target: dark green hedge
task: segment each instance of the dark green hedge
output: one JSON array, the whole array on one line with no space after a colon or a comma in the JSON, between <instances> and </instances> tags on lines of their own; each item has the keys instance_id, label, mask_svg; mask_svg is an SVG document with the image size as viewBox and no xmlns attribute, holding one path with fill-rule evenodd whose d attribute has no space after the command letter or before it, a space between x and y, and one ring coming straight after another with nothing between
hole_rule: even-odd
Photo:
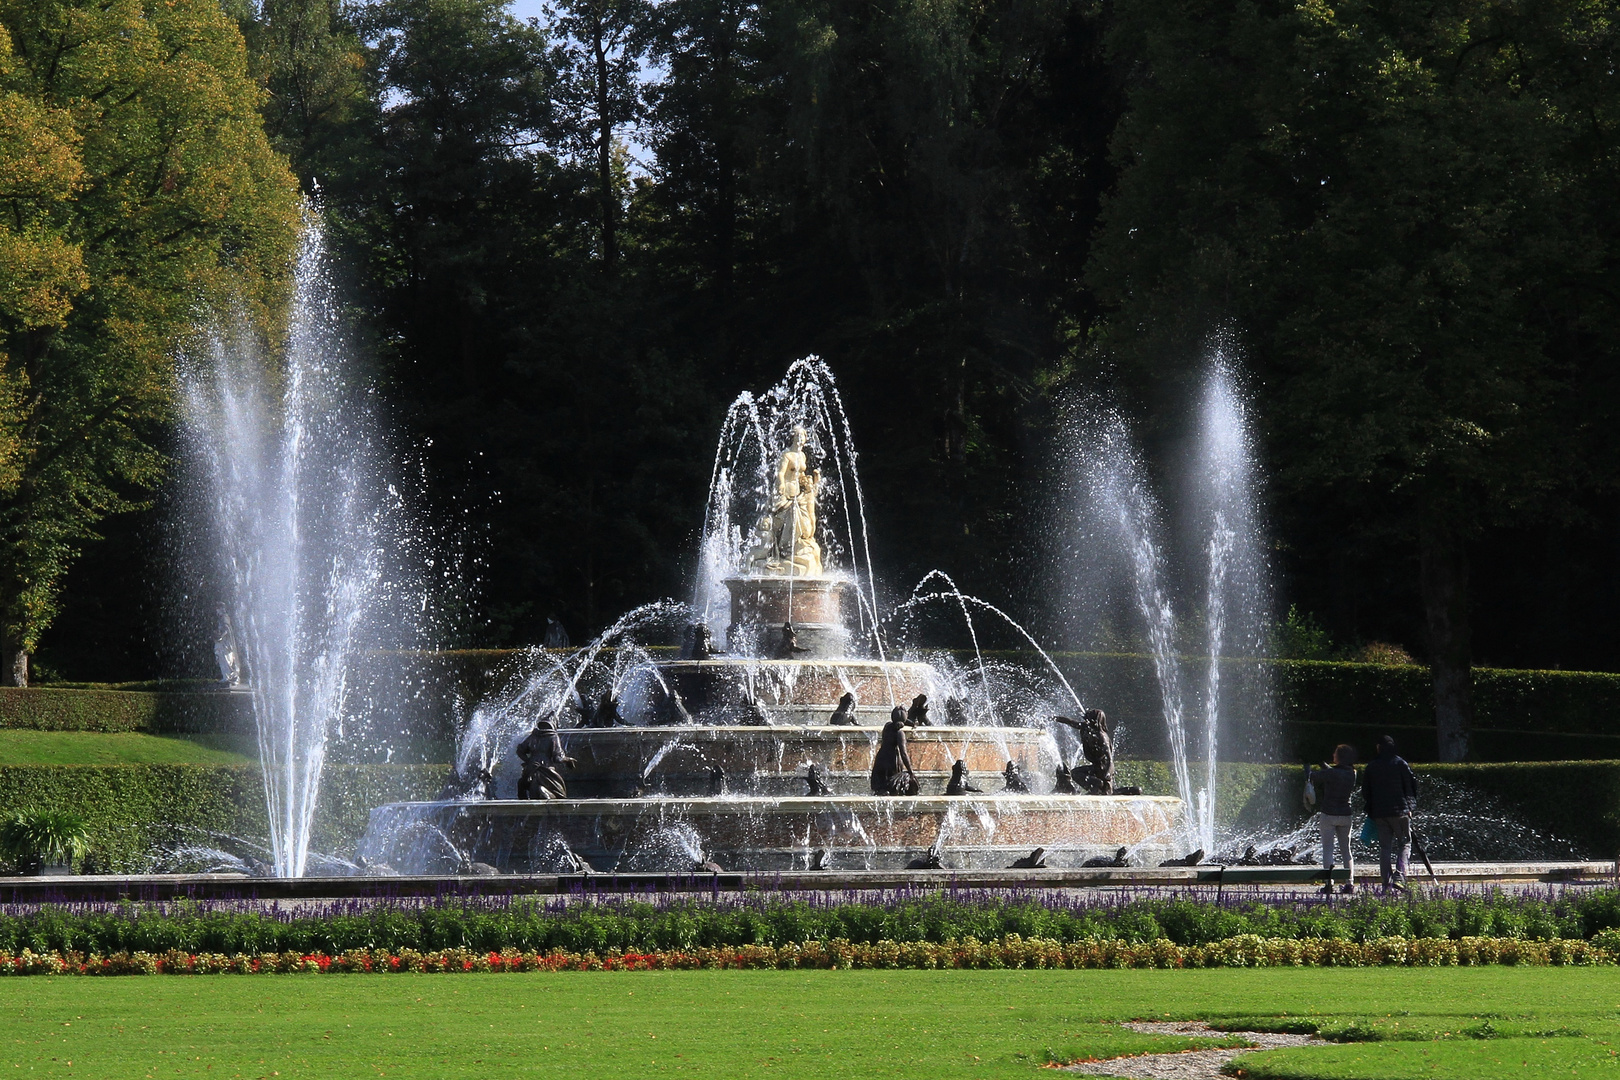
<instances>
[{"instance_id":1,"label":"dark green hedge","mask_svg":"<svg viewBox=\"0 0 1620 1080\"><path fill-rule=\"evenodd\" d=\"M1423 806L1421 783L1424 777L1441 777L1471 789L1536 830L1571 841L1595 859L1620 857L1620 760L1510 763L1414 764L1420 780L1420 814ZM1217 807L1220 824L1248 831L1275 832L1305 819L1300 800L1303 783L1302 766L1222 762L1217 771ZM1175 795L1175 786L1167 763L1126 761L1119 764L1119 782L1140 785L1149 794Z\"/></svg>"},{"instance_id":2,"label":"dark green hedge","mask_svg":"<svg viewBox=\"0 0 1620 1080\"><path fill-rule=\"evenodd\" d=\"M1380 733L1395 734L1410 760L1432 760L1435 756L1431 676L1425 667L1318 661L1265 661L1225 659L1220 672L1228 707L1220 732L1223 755L1239 759L1318 758L1340 740L1368 748ZM1620 758L1620 674L1480 668L1473 673L1477 760L1565 760L1581 758ZM1127 757L1157 758L1166 753L1161 700L1150 656L1134 654L1059 653L1053 657L1088 704L1103 708L1127 731L1122 750ZM1182 657L1184 683L1190 702L1206 677L1207 663L1199 657ZM1033 653L997 654L1023 664L1039 664Z\"/></svg>"},{"instance_id":3,"label":"dark green hedge","mask_svg":"<svg viewBox=\"0 0 1620 1080\"><path fill-rule=\"evenodd\" d=\"M1605 859L1620 857L1620 760L1517 763L1426 764L1414 767L1420 778L1437 775L1466 785L1496 800L1516 816L1541 831L1564 837L1586 848L1592 858Z\"/></svg>"},{"instance_id":4,"label":"dark green hedge","mask_svg":"<svg viewBox=\"0 0 1620 1080\"><path fill-rule=\"evenodd\" d=\"M157 692L102 689L64 689L49 687L0 687L0 727L65 731L252 734L253 726L251 703L247 695L216 692Z\"/></svg>"},{"instance_id":5,"label":"dark green hedge","mask_svg":"<svg viewBox=\"0 0 1620 1080\"><path fill-rule=\"evenodd\" d=\"M1280 709L1284 719L1320 723L1360 723L1403 724L1432 727L1432 683L1428 668L1314 661L1277 661L1270 664L1277 672ZM1474 670L1473 693L1476 726L1483 730L1553 732L1620 737L1620 674L1480 668Z\"/></svg>"},{"instance_id":6,"label":"dark green hedge","mask_svg":"<svg viewBox=\"0 0 1620 1080\"><path fill-rule=\"evenodd\" d=\"M1434 762L1438 757L1438 741L1435 727L1381 724L1285 723L1278 725L1276 757L1298 761L1322 761L1330 757L1333 747L1347 741L1365 756L1371 755L1379 737L1388 733L1396 740L1403 756L1414 762ZM1620 759L1620 734L1606 735L1475 728L1472 734L1472 757L1477 762L1543 762Z\"/></svg>"},{"instance_id":7,"label":"dark green hedge","mask_svg":"<svg viewBox=\"0 0 1620 1080\"><path fill-rule=\"evenodd\" d=\"M74 811L85 819L90 831L89 869L99 872L139 871L147 868L147 859L156 845L179 843L209 844L210 833L260 839L267 835L263 790L257 767L181 765L37 766L0 766L0 808L41 807ZM370 808L387 802L432 797L444 781L447 766L383 765L330 765L326 768L314 826L313 847L324 852L348 856L365 830Z\"/></svg>"}]
</instances>

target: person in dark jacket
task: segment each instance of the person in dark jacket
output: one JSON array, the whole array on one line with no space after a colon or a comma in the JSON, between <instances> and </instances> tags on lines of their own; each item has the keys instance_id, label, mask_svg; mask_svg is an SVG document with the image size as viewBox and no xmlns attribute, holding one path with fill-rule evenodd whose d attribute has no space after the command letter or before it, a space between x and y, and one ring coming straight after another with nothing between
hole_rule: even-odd
<instances>
[{"instance_id":1,"label":"person in dark jacket","mask_svg":"<svg viewBox=\"0 0 1620 1080\"><path fill-rule=\"evenodd\" d=\"M1341 891L1347 894L1354 892L1354 863L1350 843L1352 816L1351 797L1357 785L1355 749L1346 744L1341 744L1335 748L1332 765L1310 770L1309 780L1314 786L1320 801L1319 823L1323 848L1323 860L1327 881L1321 892L1332 893L1332 871L1335 863L1334 848L1336 839L1347 873L1346 883Z\"/></svg>"},{"instance_id":2,"label":"person in dark jacket","mask_svg":"<svg viewBox=\"0 0 1620 1080\"><path fill-rule=\"evenodd\" d=\"M1393 738L1387 735L1379 739L1377 756L1365 769L1362 788L1368 816L1374 819L1379 842L1381 878L1386 889L1392 885L1404 886L1411 845L1411 817L1417 805L1417 780L1408 763L1397 754Z\"/></svg>"}]
</instances>

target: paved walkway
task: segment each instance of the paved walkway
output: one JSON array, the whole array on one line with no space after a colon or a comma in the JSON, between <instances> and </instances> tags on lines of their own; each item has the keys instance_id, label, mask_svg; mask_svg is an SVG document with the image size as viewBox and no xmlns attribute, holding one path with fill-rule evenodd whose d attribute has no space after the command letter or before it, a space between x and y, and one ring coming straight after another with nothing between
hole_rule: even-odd
<instances>
[{"instance_id":1,"label":"paved walkway","mask_svg":"<svg viewBox=\"0 0 1620 1080\"><path fill-rule=\"evenodd\" d=\"M1255 1045L1243 1048L1196 1050L1142 1055L1094 1062L1077 1063L1063 1067L1068 1071L1097 1076L1125 1078L1129 1080L1230 1080L1221 1071L1223 1066L1240 1055L1252 1050L1330 1044L1316 1036L1242 1031L1231 1032L1215 1031L1203 1022L1129 1022L1123 1026L1142 1033L1199 1037L1240 1037Z\"/></svg>"}]
</instances>

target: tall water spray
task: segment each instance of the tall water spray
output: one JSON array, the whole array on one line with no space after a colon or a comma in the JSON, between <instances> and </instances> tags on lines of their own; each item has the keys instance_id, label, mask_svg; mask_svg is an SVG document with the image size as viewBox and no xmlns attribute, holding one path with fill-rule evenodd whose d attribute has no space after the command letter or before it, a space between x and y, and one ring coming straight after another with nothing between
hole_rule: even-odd
<instances>
[{"instance_id":1,"label":"tall water spray","mask_svg":"<svg viewBox=\"0 0 1620 1080\"><path fill-rule=\"evenodd\" d=\"M399 491L386 480L385 456L338 334L338 308L328 270L320 221L312 212L307 216L295 270L295 291L283 364L270 362L234 326L217 332L207 353L184 364L183 394L192 449L213 496L209 500L227 600L252 699L274 864L277 876L301 876L305 871L328 744L343 734L346 695L354 657L391 587L384 574L400 514Z\"/></svg>"},{"instance_id":2,"label":"tall water spray","mask_svg":"<svg viewBox=\"0 0 1620 1080\"><path fill-rule=\"evenodd\" d=\"M1151 656L1176 792L1189 806L1190 843L1209 851L1215 848L1217 769L1222 724L1238 720L1264 728L1269 696L1255 678L1245 686L1247 716L1232 717L1233 689L1222 677L1222 657L1261 655L1272 604L1257 493L1258 479L1250 411L1237 383L1229 344L1219 340L1211 347L1187 469L1188 497L1167 513L1151 482L1145 459L1127 421L1116 408L1091 400L1073 407L1065 428L1077 466L1072 472L1076 515L1067 564L1079 568L1072 586L1085 619L1102 620L1110 595L1125 600L1134 613L1137 631ZM1189 652L1206 671L1201 692L1191 694L1184 674ZM1192 538L1188 551L1176 552L1165 539L1173 534Z\"/></svg>"},{"instance_id":3,"label":"tall water spray","mask_svg":"<svg viewBox=\"0 0 1620 1080\"><path fill-rule=\"evenodd\" d=\"M1176 789L1202 832L1203 805L1212 803L1212 788L1195 789L1189 762L1180 656L1176 641L1176 618L1166 583L1167 573L1160 505L1148 481L1146 468L1123 416L1115 409L1083 407L1070 417L1070 433L1079 452L1080 535L1076 543L1094 568L1122 573L1149 647L1159 691Z\"/></svg>"},{"instance_id":4,"label":"tall water spray","mask_svg":"<svg viewBox=\"0 0 1620 1080\"><path fill-rule=\"evenodd\" d=\"M1215 791L1218 744L1225 704L1235 696L1229 683L1223 683L1220 657L1260 655L1265 647L1272 600L1257 493L1258 480L1249 406L1236 381L1229 342L1220 339L1214 347L1202 394L1191 487L1193 500L1202 512L1198 530L1206 538L1207 566L1204 602L1207 639L1207 673L1204 694L1206 791ZM1269 702L1262 686L1252 686L1248 705L1251 727L1264 727ZM1211 799L1200 820L1201 835L1214 838L1213 803Z\"/></svg>"}]
</instances>

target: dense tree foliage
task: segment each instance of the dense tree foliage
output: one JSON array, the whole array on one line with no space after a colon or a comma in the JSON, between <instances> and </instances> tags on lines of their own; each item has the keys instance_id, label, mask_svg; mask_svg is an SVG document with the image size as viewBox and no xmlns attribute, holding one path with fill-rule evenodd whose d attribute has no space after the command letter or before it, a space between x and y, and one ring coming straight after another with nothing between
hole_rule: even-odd
<instances>
[{"instance_id":1,"label":"dense tree foliage","mask_svg":"<svg viewBox=\"0 0 1620 1080\"><path fill-rule=\"evenodd\" d=\"M740 389L772 383L791 360L815 351L833 358L857 417L877 522L897 578L972 559L985 567L1029 540L1016 519L1038 377L1063 318L1043 271L1090 228L1053 200L1043 170L1054 160L1086 159L1093 203L1108 175L1099 163L1111 121L1046 129L1042 111L1080 85L1103 87L1093 25L1076 6L1037 0L1002 6L820 3L764 9L731 0L559 4L548 27L523 24L488 0L392 0L365 9L360 25L375 86L374 165L317 176L346 235L374 318L377 358L413 428L431 437L435 479L487 521L486 643L532 640L551 614L578 632L597 628L634 603L683 591L722 407ZM635 78L640 56L652 58L658 78Z\"/></svg>"},{"instance_id":2,"label":"dense tree foliage","mask_svg":"<svg viewBox=\"0 0 1620 1080\"><path fill-rule=\"evenodd\" d=\"M1593 457L1592 433L1612 428L1611 399L1592 391L1611 380L1620 325L1614 138L1620 118L1612 8L1580 1L1535 4L1364 2L1278 6L1147 0L1119 5L1112 47L1141 66L1115 148L1126 169L1106 214L1089 278L1115 312L1106 323L1105 349L1148 379L1171 378L1213 323L1233 320L1263 381L1270 451L1287 504L1351 535L1367 527L1407 538L1415 553L1444 757L1466 756L1471 643L1468 548L1488 529L1529 515L1556 515L1575 496Z\"/></svg>"},{"instance_id":3,"label":"dense tree foliage","mask_svg":"<svg viewBox=\"0 0 1620 1080\"><path fill-rule=\"evenodd\" d=\"M9 0L0 6L0 194L7 212L0 231L0 352L4 353L5 485L0 501L0 612L9 681L26 683L27 657L56 613L63 575L106 516L139 505L164 472L158 444L174 391L173 358L208 297L261 312L276 303L296 225L295 193L285 165L270 149L259 114L260 92L248 75L243 37L215 0L76 2L72 0Z\"/></svg>"},{"instance_id":4,"label":"dense tree foliage","mask_svg":"<svg viewBox=\"0 0 1620 1080\"><path fill-rule=\"evenodd\" d=\"M482 524L482 645L533 642L553 614L579 636L636 603L684 591L720 412L737 390L770 384L791 360L816 351L838 371L860 444L877 562L897 589L939 565L982 594L1038 610L1042 473L1053 458L1051 404L1076 388L1105 386L1148 420L1156 455L1169 459L1210 334L1224 327L1242 347L1258 398L1286 594L1333 652L1377 638L1431 661L1451 755L1465 753L1470 662L1610 667L1620 660L1612 573L1616 308L1613 0L1536 4L1194 0L781 0L561 0L531 24L492 0L386 0L349 9L327 0L278 0L234 14L251 45L269 135L323 199L351 274L367 352L411 436L427 436L430 482ZM71 257L50 261L52 277L0 279L6 318L44 320L81 285ZM43 111L0 129L0 155L22 138L77 151L73 133ZM67 165L29 172L37 220L88 182ZM85 609L107 611L109 561L81 574ZM24 223L0 242L73 245L76 237Z\"/></svg>"}]
</instances>

